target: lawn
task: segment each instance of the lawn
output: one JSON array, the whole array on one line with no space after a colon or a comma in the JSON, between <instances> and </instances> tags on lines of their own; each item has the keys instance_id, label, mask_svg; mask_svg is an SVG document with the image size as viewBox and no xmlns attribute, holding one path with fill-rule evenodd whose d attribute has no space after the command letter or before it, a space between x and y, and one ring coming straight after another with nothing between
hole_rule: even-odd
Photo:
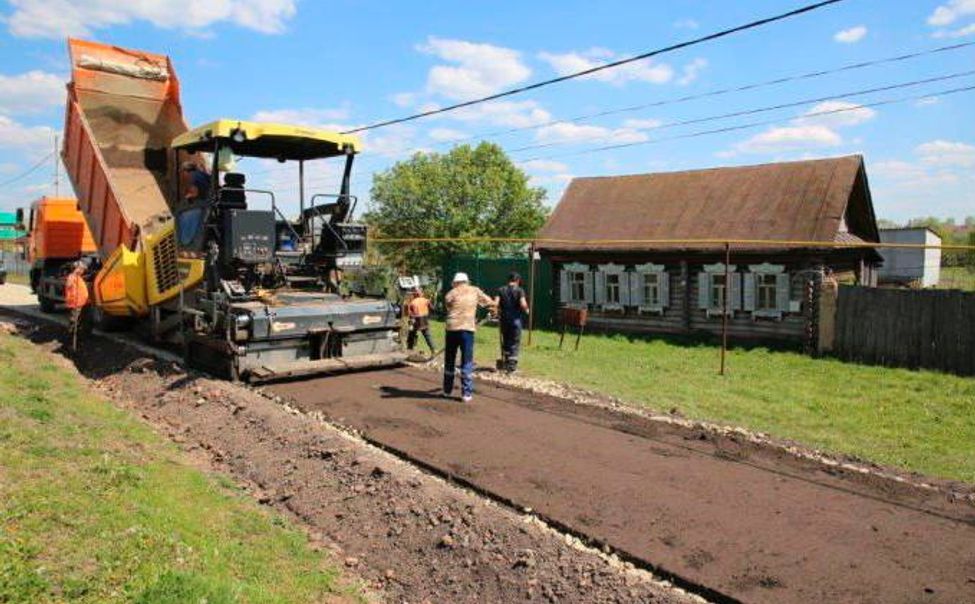
<instances>
[{"instance_id":1,"label":"lawn","mask_svg":"<svg viewBox=\"0 0 975 604\"><path fill-rule=\"evenodd\" d=\"M765 348L731 349L727 356L727 375L718 375L719 350L714 344L610 335L584 335L578 352L573 352L573 339L567 336L564 350L558 350L558 333L535 331L533 345L523 350L520 366L524 373L619 397L633 405L661 412L676 410L688 417L741 426L817 447L915 471L975 483L975 379L930 372L864 366L827 359L816 359L797 353ZM482 326L477 335L477 364L492 367L498 354L497 330ZM443 343L443 324L434 324L436 343Z\"/></svg>"},{"instance_id":2,"label":"lawn","mask_svg":"<svg viewBox=\"0 0 975 604\"><path fill-rule=\"evenodd\" d=\"M955 266L957 267L941 267L940 278L937 288L942 289L962 289L960 290L975 292L975 272L972 268Z\"/></svg>"},{"instance_id":3,"label":"lawn","mask_svg":"<svg viewBox=\"0 0 975 604\"><path fill-rule=\"evenodd\" d=\"M333 561L310 548L306 536L238 491L228 478L210 476L190 466L178 450L128 414L86 390L80 378L49 354L22 339L1 334L0 345L0 603L81 602L192 603L359 601L360 596L339 585Z\"/></svg>"}]
</instances>

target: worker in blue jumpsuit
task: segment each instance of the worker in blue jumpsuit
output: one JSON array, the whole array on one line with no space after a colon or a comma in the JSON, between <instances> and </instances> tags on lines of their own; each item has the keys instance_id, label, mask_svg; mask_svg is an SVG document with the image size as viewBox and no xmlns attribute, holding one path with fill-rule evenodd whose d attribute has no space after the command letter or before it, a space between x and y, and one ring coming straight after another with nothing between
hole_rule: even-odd
<instances>
[{"instance_id":1,"label":"worker in blue jumpsuit","mask_svg":"<svg viewBox=\"0 0 975 604\"><path fill-rule=\"evenodd\" d=\"M521 335L526 318L530 311L526 295L521 286L522 282L520 275L513 271L509 276L507 285L500 288L495 303L498 309L502 341L502 369L510 373L516 371L517 367L520 348Z\"/></svg>"}]
</instances>

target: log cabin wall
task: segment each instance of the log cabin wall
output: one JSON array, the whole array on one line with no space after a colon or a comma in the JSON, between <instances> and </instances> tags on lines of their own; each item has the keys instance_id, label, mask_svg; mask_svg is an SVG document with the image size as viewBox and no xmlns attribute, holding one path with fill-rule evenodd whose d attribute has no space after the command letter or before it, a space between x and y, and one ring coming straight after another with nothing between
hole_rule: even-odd
<instances>
[{"instance_id":1,"label":"log cabin wall","mask_svg":"<svg viewBox=\"0 0 975 604\"><path fill-rule=\"evenodd\" d=\"M849 253L827 254L794 254L779 252L765 255L733 255L731 265L736 267L731 280L740 279L740 284L729 299L730 313L727 332L732 339L784 341L814 347L817 294L825 266L838 273L859 268L859 258ZM723 256L713 254L680 256L669 254L657 256L571 254L553 257L553 312L563 305L581 306L578 300L564 301L566 269L585 267L593 273L608 265L622 266L632 276L636 267L648 265L662 266L666 275L668 295L663 309L640 310L636 303L625 304L620 308L607 309L595 302L595 291L586 306L590 309L587 329L595 331L649 334L720 334L722 329L722 314L702 307L701 276L709 265L718 274L724 274L716 265L722 265ZM788 284L786 303L778 312L756 312L754 298L747 304L745 290L745 275L770 264L774 271L780 267ZM749 287L756 286L749 279Z\"/></svg>"}]
</instances>

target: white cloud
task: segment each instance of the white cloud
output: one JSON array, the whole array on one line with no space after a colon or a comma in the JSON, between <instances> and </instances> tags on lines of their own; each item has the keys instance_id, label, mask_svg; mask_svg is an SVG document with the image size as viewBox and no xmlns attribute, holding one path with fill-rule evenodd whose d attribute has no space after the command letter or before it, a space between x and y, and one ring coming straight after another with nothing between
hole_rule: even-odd
<instances>
[{"instance_id":1,"label":"white cloud","mask_svg":"<svg viewBox=\"0 0 975 604\"><path fill-rule=\"evenodd\" d=\"M0 74L0 113L33 112L63 103L65 96L65 82L64 78L42 71L36 70L13 76Z\"/></svg>"},{"instance_id":2,"label":"white cloud","mask_svg":"<svg viewBox=\"0 0 975 604\"><path fill-rule=\"evenodd\" d=\"M682 67L682 76L677 81L678 84L683 86L692 83L708 65L708 61L703 58L697 58Z\"/></svg>"},{"instance_id":3,"label":"white cloud","mask_svg":"<svg viewBox=\"0 0 975 604\"><path fill-rule=\"evenodd\" d=\"M963 37L975 34L975 22L966 26L952 30L943 29L935 32L931 35L936 38L956 38Z\"/></svg>"},{"instance_id":4,"label":"white cloud","mask_svg":"<svg viewBox=\"0 0 975 604\"><path fill-rule=\"evenodd\" d=\"M648 129L655 129L660 127L664 123L660 120L656 119L628 119L623 122L623 127L637 130Z\"/></svg>"},{"instance_id":5,"label":"white cloud","mask_svg":"<svg viewBox=\"0 0 975 604\"><path fill-rule=\"evenodd\" d=\"M936 96L931 96L922 98L915 102L915 106L920 107L924 107L934 105L940 103L940 97Z\"/></svg>"},{"instance_id":6,"label":"white cloud","mask_svg":"<svg viewBox=\"0 0 975 604\"><path fill-rule=\"evenodd\" d=\"M892 159L872 162L868 167L876 207L884 216L903 219L929 214L932 207L936 207L940 214L960 217L970 214L971 207L975 207L975 172L971 169L975 164L975 144L938 139L920 144L914 150L915 160Z\"/></svg>"},{"instance_id":7,"label":"white cloud","mask_svg":"<svg viewBox=\"0 0 975 604\"><path fill-rule=\"evenodd\" d=\"M351 110L346 106L337 108L302 108L267 110L262 110L255 113L253 117L253 121L266 122L272 122L288 124L309 126L331 130L348 130L350 126L335 122L348 119Z\"/></svg>"},{"instance_id":8,"label":"white cloud","mask_svg":"<svg viewBox=\"0 0 975 604\"><path fill-rule=\"evenodd\" d=\"M735 146L737 150L743 153L769 154L790 151L802 150L813 147L828 147L837 146L842 143L842 137L830 128L820 125L796 126L773 127Z\"/></svg>"},{"instance_id":9,"label":"white cloud","mask_svg":"<svg viewBox=\"0 0 975 604\"><path fill-rule=\"evenodd\" d=\"M550 160L539 159L522 162L519 164L522 169L529 172L548 172L565 173L568 169L567 165L561 162Z\"/></svg>"},{"instance_id":10,"label":"white cloud","mask_svg":"<svg viewBox=\"0 0 975 604\"><path fill-rule=\"evenodd\" d=\"M429 131L429 137L435 141L440 142L446 142L459 140L468 138L467 133L457 130L446 128L435 128Z\"/></svg>"},{"instance_id":11,"label":"white cloud","mask_svg":"<svg viewBox=\"0 0 975 604\"><path fill-rule=\"evenodd\" d=\"M695 30L699 28L700 26L696 20L688 18L684 18L676 21L673 23L673 27L677 29L684 29Z\"/></svg>"},{"instance_id":12,"label":"white cloud","mask_svg":"<svg viewBox=\"0 0 975 604\"><path fill-rule=\"evenodd\" d=\"M91 36L95 30L142 21L161 28L200 32L206 28L221 22L227 22L259 32L271 34L284 32L286 22L296 14L296 0L129 0L125 2L114 0L9 0L14 10L3 18L13 36L24 37L61 38L68 36Z\"/></svg>"},{"instance_id":13,"label":"white cloud","mask_svg":"<svg viewBox=\"0 0 975 604\"><path fill-rule=\"evenodd\" d=\"M839 43L850 44L858 42L866 36L868 29L862 25L857 26L839 31L833 36L834 41Z\"/></svg>"},{"instance_id":14,"label":"white cloud","mask_svg":"<svg viewBox=\"0 0 975 604\"><path fill-rule=\"evenodd\" d=\"M459 109L449 113L444 118L467 122L482 122L512 128L520 128L538 125L551 121L552 115L533 100L525 100L523 101L493 101Z\"/></svg>"},{"instance_id":15,"label":"white cloud","mask_svg":"<svg viewBox=\"0 0 975 604\"><path fill-rule=\"evenodd\" d=\"M415 141L417 133L416 129L410 126L397 124L372 132L366 132L362 134L364 148L366 153L378 155L389 158L400 158L406 155L429 150L423 147L416 146Z\"/></svg>"},{"instance_id":16,"label":"white cloud","mask_svg":"<svg viewBox=\"0 0 975 604\"><path fill-rule=\"evenodd\" d=\"M919 145L915 150L923 163L934 166L975 167L975 145L954 141L938 139Z\"/></svg>"},{"instance_id":17,"label":"white cloud","mask_svg":"<svg viewBox=\"0 0 975 604\"><path fill-rule=\"evenodd\" d=\"M584 77L620 86L632 81L638 81L661 84L671 81L674 75L674 69L666 63L658 64L646 59L597 72ZM609 50L601 48L593 48L586 51L558 54L545 52L539 53L538 57L550 65L557 74L562 76L597 67L618 60L623 57Z\"/></svg>"},{"instance_id":18,"label":"white cloud","mask_svg":"<svg viewBox=\"0 0 975 604\"><path fill-rule=\"evenodd\" d=\"M949 25L955 22L959 18L970 15L975 15L975 0L949 0L948 2L937 7L927 20L928 24L934 26L941 27Z\"/></svg>"},{"instance_id":19,"label":"white cloud","mask_svg":"<svg viewBox=\"0 0 975 604\"><path fill-rule=\"evenodd\" d=\"M599 142L600 143L620 144L642 142L649 140L648 136L640 131L629 128L610 129L604 127L566 122L557 122L543 127L537 130L535 138L538 142L546 144L566 144Z\"/></svg>"},{"instance_id":20,"label":"white cloud","mask_svg":"<svg viewBox=\"0 0 975 604\"><path fill-rule=\"evenodd\" d=\"M436 56L455 65L437 65L431 68L427 77L427 92L434 94L439 94L454 100L466 100L491 94L523 81L531 75L531 71L521 60L520 53L512 49L481 43L476 43L460 40L444 39L431 36L426 43L417 47L422 52Z\"/></svg>"},{"instance_id":21,"label":"white cloud","mask_svg":"<svg viewBox=\"0 0 975 604\"><path fill-rule=\"evenodd\" d=\"M409 107L415 105L417 101L417 94L410 92L402 92L391 95L390 100L399 107Z\"/></svg>"},{"instance_id":22,"label":"white cloud","mask_svg":"<svg viewBox=\"0 0 975 604\"><path fill-rule=\"evenodd\" d=\"M820 125L832 128L857 125L875 118L877 111L852 102L838 101L827 101L817 104L800 117L793 121L797 124L814 125Z\"/></svg>"},{"instance_id":23,"label":"white cloud","mask_svg":"<svg viewBox=\"0 0 975 604\"><path fill-rule=\"evenodd\" d=\"M46 126L25 126L4 115L0 115L0 148L37 150L52 147L53 143L54 130Z\"/></svg>"},{"instance_id":24,"label":"white cloud","mask_svg":"<svg viewBox=\"0 0 975 604\"><path fill-rule=\"evenodd\" d=\"M556 201L561 195L561 193L567 185L576 175L568 173L536 175L530 176L528 184L535 187L545 187L549 188L549 192Z\"/></svg>"}]
</instances>

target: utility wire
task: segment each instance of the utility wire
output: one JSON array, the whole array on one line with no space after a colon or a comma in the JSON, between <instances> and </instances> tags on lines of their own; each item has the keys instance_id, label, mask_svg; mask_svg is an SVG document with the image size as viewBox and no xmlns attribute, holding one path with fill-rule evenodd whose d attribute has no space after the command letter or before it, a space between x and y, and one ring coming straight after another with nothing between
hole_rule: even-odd
<instances>
[{"instance_id":1,"label":"utility wire","mask_svg":"<svg viewBox=\"0 0 975 604\"><path fill-rule=\"evenodd\" d=\"M438 144L453 144L468 140L498 136L529 130L533 130L561 123L575 123L618 114L671 105L734 93L754 90L776 85L817 78L823 76L908 60L934 54L953 51L975 46L975 42L966 42L890 57L845 65L834 69L814 71L806 73L716 90L643 104L618 108L562 119L554 119L541 123L472 135Z\"/></svg>"},{"instance_id":2,"label":"utility wire","mask_svg":"<svg viewBox=\"0 0 975 604\"><path fill-rule=\"evenodd\" d=\"M880 92L917 86L942 81L975 75L975 69L941 76L860 90L852 91L768 106L693 119L665 123L640 129L641 131L658 130L713 121L735 117L740 117L827 101L859 96ZM530 145L509 150L511 153L535 149L571 144L579 144L578 140L558 141ZM596 140L613 139L613 134Z\"/></svg>"},{"instance_id":3,"label":"utility wire","mask_svg":"<svg viewBox=\"0 0 975 604\"><path fill-rule=\"evenodd\" d=\"M52 151L46 155L35 164L23 172L11 178L0 183L0 187L4 187L20 180L30 175L44 165L55 153Z\"/></svg>"},{"instance_id":4,"label":"utility wire","mask_svg":"<svg viewBox=\"0 0 975 604\"><path fill-rule=\"evenodd\" d=\"M682 139L686 139L753 128L778 123L778 119L754 122L674 136L643 141L609 145L573 152L542 156L519 160L523 162L544 159L581 155L610 150L633 147ZM893 104L939 96L947 96L975 90L975 85L944 90L937 92L873 102L845 108L810 113L802 117L808 118L836 114L868 108Z\"/></svg>"},{"instance_id":5,"label":"utility wire","mask_svg":"<svg viewBox=\"0 0 975 604\"><path fill-rule=\"evenodd\" d=\"M960 50L975 46L975 42L965 42L861 62L849 64L834 68L784 76L773 79L673 98L637 105L622 107L561 119L554 119L536 124L478 133L448 141L436 142L427 145L434 147L453 145L467 141L506 135L524 131L535 130L561 123L576 123L617 114L664 106L674 105L707 98L711 98L739 92L745 92L782 84L800 81L887 64L901 62L921 57ZM273 167L253 173L254 176L268 173L285 171L283 167ZM362 168L362 161L357 163Z\"/></svg>"},{"instance_id":6,"label":"utility wire","mask_svg":"<svg viewBox=\"0 0 975 604\"><path fill-rule=\"evenodd\" d=\"M975 75L975 70L963 72L858 91L846 94L824 97L791 103L742 111L666 124L660 127L678 126L756 114L779 108L784 108L819 102L833 98L847 97L881 91L886 91L940 81ZM585 154L592 152L703 136L758 127L779 122L781 118L736 125L715 129L656 139L611 145L573 152L520 159L521 162ZM885 99L880 101L836 109L814 112L801 116L807 119L879 106L938 96L945 96L975 89L975 85L897 99ZM336 174L306 179L306 184L321 184L338 177ZM538 145L506 150L511 153L569 143L562 142ZM353 179L353 182L367 177L360 171Z\"/></svg>"},{"instance_id":7,"label":"utility wire","mask_svg":"<svg viewBox=\"0 0 975 604\"><path fill-rule=\"evenodd\" d=\"M689 40L569 74L541 81L471 100L398 118L383 121L344 131L343 135L366 131L414 120L459 109L518 94L621 66L627 64L700 44L804 14L846 0L825 0L770 17L765 18Z\"/></svg>"}]
</instances>

